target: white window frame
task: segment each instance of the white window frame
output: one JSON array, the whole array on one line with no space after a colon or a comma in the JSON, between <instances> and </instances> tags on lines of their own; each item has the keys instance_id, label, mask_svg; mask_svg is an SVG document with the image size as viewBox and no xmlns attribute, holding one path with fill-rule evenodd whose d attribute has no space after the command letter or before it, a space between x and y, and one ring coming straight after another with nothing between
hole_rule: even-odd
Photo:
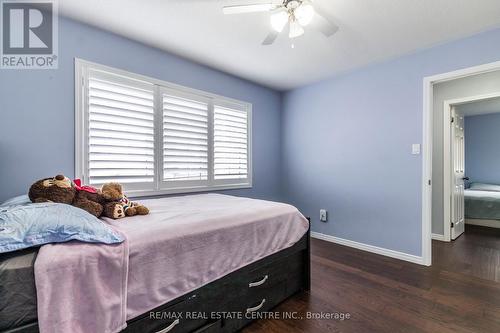
<instances>
[{"instance_id":1,"label":"white window frame","mask_svg":"<svg viewBox=\"0 0 500 333\"><path fill-rule=\"evenodd\" d=\"M76 58L75 59L75 178L81 178L84 183L88 183L88 103L86 90L88 86L88 75L90 71L96 71L115 76L122 76L126 80L133 80L142 81L146 84L155 84L155 180L152 187L148 189L140 188L143 184L128 186L124 185L125 191L131 196L135 197L221 190L251 188L253 171L252 164L252 104L210 93L186 87L168 82ZM200 100L207 101L209 105L208 116L208 180L200 181L163 181L163 111L161 98L164 91L171 92ZM213 127L214 105L226 106L247 112L247 124L248 174L246 179L213 180Z\"/></svg>"}]
</instances>

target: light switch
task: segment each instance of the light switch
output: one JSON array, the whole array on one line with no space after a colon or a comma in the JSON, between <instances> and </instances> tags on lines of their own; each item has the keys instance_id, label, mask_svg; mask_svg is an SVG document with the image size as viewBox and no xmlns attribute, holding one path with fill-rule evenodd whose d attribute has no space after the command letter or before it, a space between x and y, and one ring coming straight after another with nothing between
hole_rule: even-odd
<instances>
[{"instance_id":1,"label":"light switch","mask_svg":"<svg viewBox=\"0 0 500 333\"><path fill-rule=\"evenodd\" d=\"M324 209L320 209L320 221L325 222L327 222L327 211Z\"/></svg>"},{"instance_id":2,"label":"light switch","mask_svg":"<svg viewBox=\"0 0 500 333\"><path fill-rule=\"evenodd\" d=\"M412 144L412 154L415 155L419 155L421 150L420 148L420 144Z\"/></svg>"}]
</instances>

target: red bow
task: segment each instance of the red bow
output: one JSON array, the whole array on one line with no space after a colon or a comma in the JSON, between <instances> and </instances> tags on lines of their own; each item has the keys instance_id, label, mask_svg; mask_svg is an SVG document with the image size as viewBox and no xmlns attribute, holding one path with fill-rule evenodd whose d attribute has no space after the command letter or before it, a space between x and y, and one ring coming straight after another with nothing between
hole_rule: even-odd
<instances>
[{"instance_id":1,"label":"red bow","mask_svg":"<svg viewBox=\"0 0 500 333\"><path fill-rule=\"evenodd\" d=\"M81 191L85 191L91 193L97 193L97 189L93 187L89 186L82 186L81 183L81 179L75 179L74 181L76 190Z\"/></svg>"}]
</instances>

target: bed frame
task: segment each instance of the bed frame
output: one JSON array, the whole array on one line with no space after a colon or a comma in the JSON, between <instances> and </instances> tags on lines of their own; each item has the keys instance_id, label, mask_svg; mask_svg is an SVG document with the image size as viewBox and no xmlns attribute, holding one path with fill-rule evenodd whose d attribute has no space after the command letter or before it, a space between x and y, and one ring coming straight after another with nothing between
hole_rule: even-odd
<instances>
[{"instance_id":1,"label":"bed frame","mask_svg":"<svg viewBox=\"0 0 500 333\"><path fill-rule=\"evenodd\" d=\"M259 318L259 313L270 310L297 292L310 290L310 225L307 233L295 244L291 247L264 258L182 296L127 322L128 326L120 333L188 333L231 333L239 330L253 321ZM38 333L38 323L32 323L3 333Z\"/></svg>"}]
</instances>

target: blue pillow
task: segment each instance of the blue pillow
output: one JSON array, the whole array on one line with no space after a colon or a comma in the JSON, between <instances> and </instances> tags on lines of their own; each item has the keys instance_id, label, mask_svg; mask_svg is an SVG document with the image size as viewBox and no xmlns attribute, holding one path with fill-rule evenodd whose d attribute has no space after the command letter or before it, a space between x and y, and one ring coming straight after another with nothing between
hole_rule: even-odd
<instances>
[{"instance_id":1,"label":"blue pillow","mask_svg":"<svg viewBox=\"0 0 500 333\"><path fill-rule=\"evenodd\" d=\"M30 203L31 201L28 196L27 194L23 195L22 195L11 198L1 204L0 207L5 206L10 206L24 204Z\"/></svg>"},{"instance_id":2,"label":"blue pillow","mask_svg":"<svg viewBox=\"0 0 500 333\"><path fill-rule=\"evenodd\" d=\"M83 242L113 244L122 242L123 238L110 227L96 217L81 209L66 204L50 203L39 203L33 204L4 206L0 206L0 253L8 252L49 243L58 243L73 240L78 240Z\"/></svg>"}]
</instances>

